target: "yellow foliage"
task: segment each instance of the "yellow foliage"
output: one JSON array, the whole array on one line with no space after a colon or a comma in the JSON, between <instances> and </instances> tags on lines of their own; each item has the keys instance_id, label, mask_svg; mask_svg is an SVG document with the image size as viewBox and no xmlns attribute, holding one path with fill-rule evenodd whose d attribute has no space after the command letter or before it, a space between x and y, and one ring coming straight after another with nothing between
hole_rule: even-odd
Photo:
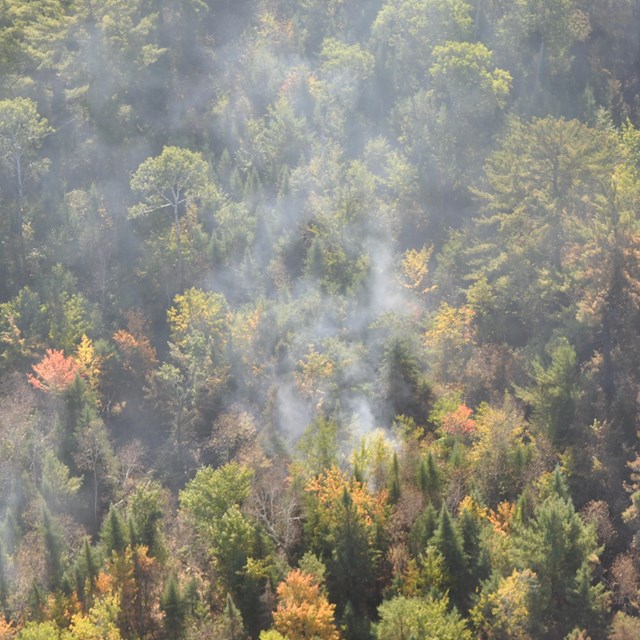
<instances>
[{"instance_id":1,"label":"yellow foliage","mask_svg":"<svg viewBox=\"0 0 640 640\"><path fill-rule=\"evenodd\" d=\"M305 487L305 491L314 495L318 501L321 508L326 510L327 517L336 519L340 517L340 510L336 507L342 499L345 488L349 495L357 515L368 528L373 536L373 523L382 521L385 514L385 505L387 497L386 491L382 491L377 495L372 495L363 483L359 482L335 466L326 470L319 476L310 480Z\"/></svg>"},{"instance_id":2,"label":"yellow foliage","mask_svg":"<svg viewBox=\"0 0 640 640\"><path fill-rule=\"evenodd\" d=\"M264 303L260 302L255 307L245 311L241 310L234 314L230 329L235 353L238 354L245 368L251 371L251 374L257 377L261 374L264 368L264 364L267 360L266 355L261 358L257 345L258 331L263 320L264 316Z\"/></svg>"},{"instance_id":3,"label":"yellow foliage","mask_svg":"<svg viewBox=\"0 0 640 640\"><path fill-rule=\"evenodd\" d=\"M334 620L335 605L329 603L312 576L297 569L290 572L283 582L277 587L278 605L273 617L275 629L287 638L298 640L338 640L339 636Z\"/></svg>"},{"instance_id":4,"label":"yellow foliage","mask_svg":"<svg viewBox=\"0 0 640 640\"><path fill-rule=\"evenodd\" d=\"M83 334L81 341L77 348L75 359L79 366L81 374L85 377L94 391L98 389L101 373L101 369L103 362L103 358L96 354L93 341Z\"/></svg>"},{"instance_id":5,"label":"yellow foliage","mask_svg":"<svg viewBox=\"0 0 640 640\"><path fill-rule=\"evenodd\" d=\"M469 511L475 520L485 520L488 516L487 509L481 506L475 497L468 495L467 494L459 504L459 512L460 514L465 511Z\"/></svg>"},{"instance_id":6,"label":"yellow foliage","mask_svg":"<svg viewBox=\"0 0 640 640\"><path fill-rule=\"evenodd\" d=\"M309 399L317 401L317 397L322 395L321 386L332 376L334 369L334 365L327 355L318 352L312 347L305 357L298 362L297 369L295 376L297 387L302 394Z\"/></svg>"},{"instance_id":7,"label":"yellow foliage","mask_svg":"<svg viewBox=\"0 0 640 640\"><path fill-rule=\"evenodd\" d=\"M117 595L110 595L95 604L87 614L79 613L73 616L71 624L68 633L64 634L64 640L123 640L118 628L116 622L120 609L120 603Z\"/></svg>"},{"instance_id":8,"label":"yellow foliage","mask_svg":"<svg viewBox=\"0 0 640 640\"><path fill-rule=\"evenodd\" d=\"M196 288L192 288L174 298L173 305L167 312L167 318L171 333L171 341L181 348L186 348L191 335L198 333L217 342L220 347L226 344L229 315L225 298L220 294L200 290Z\"/></svg>"},{"instance_id":9,"label":"yellow foliage","mask_svg":"<svg viewBox=\"0 0 640 640\"><path fill-rule=\"evenodd\" d=\"M537 576L532 570L527 569L522 571L514 570L511 575L501 580L496 591L482 594L476 606L470 613L476 627L483 632L483 637L506 637L516 640L533 640L530 632L532 625L530 604L539 586Z\"/></svg>"},{"instance_id":10,"label":"yellow foliage","mask_svg":"<svg viewBox=\"0 0 640 640\"><path fill-rule=\"evenodd\" d=\"M516 513L516 504L506 501L504 501L499 503L496 510L490 510L487 517L489 521L492 525L495 533L506 536L509 532L514 517Z\"/></svg>"},{"instance_id":11,"label":"yellow foliage","mask_svg":"<svg viewBox=\"0 0 640 640\"><path fill-rule=\"evenodd\" d=\"M429 269L429 261L434 247L429 247L423 246L421 250L411 249L404 253L402 261L402 283L404 287L413 291L417 294L423 296L435 290L437 286L429 286L427 281Z\"/></svg>"},{"instance_id":12,"label":"yellow foliage","mask_svg":"<svg viewBox=\"0 0 640 640\"><path fill-rule=\"evenodd\" d=\"M458 308L443 303L430 323L430 327L424 335L425 346L430 349L460 348L475 341L475 328L473 324L475 316L474 310L470 306L464 305Z\"/></svg>"}]
</instances>

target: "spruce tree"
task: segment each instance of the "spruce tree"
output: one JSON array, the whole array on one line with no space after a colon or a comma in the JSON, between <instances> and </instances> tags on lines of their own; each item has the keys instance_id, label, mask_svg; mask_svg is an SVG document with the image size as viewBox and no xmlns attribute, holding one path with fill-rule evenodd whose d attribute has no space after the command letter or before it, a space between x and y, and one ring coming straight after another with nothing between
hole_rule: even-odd
<instances>
[{"instance_id":1,"label":"spruce tree","mask_svg":"<svg viewBox=\"0 0 640 640\"><path fill-rule=\"evenodd\" d=\"M440 501L440 492L441 480L438 466L432 451L428 451L426 459L421 459L418 474L418 485L425 498L429 500L435 505L439 505Z\"/></svg>"},{"instance_id":2,"label":"spruce tree","mask_svg":"<svg viewBox=\"0 0 640 640\"><path fill-rule=\"evenodd\" d=\"M445 504L443 504L440 513L438 527L433 538L433 543L437 550L441 554L450 587L450 599L452 604L458 607L461 612L465 612L467 608L468 587L467 582L467 563L460 534Z\"/></svg>"},{"instance_id":3,"label":"spruce tree","mask_svg":"<svg viewBox=\"0 0 640 640\"><path fill-rule=\"evenodd\" d=\"M409 533L409 544L410 550L415 557L424 551L427 545L434 535L438 522L438 514L433 505L429 503L426 508L422 511L415 520Z\"/></svg>"},{"instance_id":4,"label":"spruce tree","mask_svg":"<svg viewBox=\"0 0 640 640\"><path fill-rule=\"evenodd\" d=\"M184 632L185 618L185 605L176 576L171 575L168 580L161 598L160 606L163 614L164 619L165 637L169 640L176 640L182 637Z\"/></svg>"},{"instance_id":5,"label":"spruce tree","mask_svg":"<svg viewBox=\"0 0 640 640\"><path fill-rule=\"evenodd\" d=\"M340 506L341 512L338 526L332 533L335 544L333 556L328 566L329 573L327 581L333 602L337 602L339 610L350 601L356 614L366 615L371 605L375 589L374 568L367 533L359 519L351 496L345 488L342 497Z\"/></svg>"},{"instance_id":6,"label":"spruce tree","mask_svg":"<svg viewBox=\"0 0 640 640\"><path fill-rule=\"evenodd\" d=\"M389 493L389 502L392 504L396 504L399 500L401 491L400 487L399 466L397 452L394 452L392 460L392 467L390 476L388 489Z\"/></svg>"},{"instance_id":7,"label":"spruce tree","mask_svg":"<svg viewBox=\"0 0 640 640\"><path fill-rule=\"evenodd\" d=\"M112 505L100 531L100 539L102 546L103 552L106 557L110 557L113 551L120 553L126 548L127 542L124 522L122 518L115 508Z\"/></svg>"},{"instance_id":8,"label":"spruce tree","mask_svg":"<svg viewBox=\"0 0 640 640\"><path fill-rule=\"evenodd\" d=\"M62 538L57 528L56 524L47 508L43 506L42 515L42 533L45 551L46 566L48 583L51 589L59 588L62 577Z\"/></svg>"},{"instance_id":9,"label":"spruce tree","mask_svg":"<svg viewBox=\"0 0 640 640\"><path fill-rule=\"evenodd\" d=\"M242 640L246 637L243 620L241 613L228 592L224 610L221 618L219 622L219 637L223 640Z\"/></svg>"}]
</instances>

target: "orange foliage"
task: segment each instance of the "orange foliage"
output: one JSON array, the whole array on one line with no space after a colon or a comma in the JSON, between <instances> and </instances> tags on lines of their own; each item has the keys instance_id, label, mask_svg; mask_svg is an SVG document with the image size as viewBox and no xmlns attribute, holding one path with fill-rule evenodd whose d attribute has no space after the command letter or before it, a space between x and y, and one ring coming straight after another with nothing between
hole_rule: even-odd
<instances>
[{"instance_id":1,"label":"orange foliage","mask_svg":"<svg viewBox=\"0 0 640 640\"><path fill-rule=\"evenodd\" d=\"M489 511L488 518L493 527L495 532L504 535L508 535L511 525L511 524L516 512L516 505L507 501L499 503L496 510Z\"/></svg>"},{"instance_id":2,"label":"orange foliage","mask_svg":"<svg viewBox=\"0 0 640 640\"><path fill-rule=\"evenodd\" d=\"M450 435L463 437L473 435L476 431L476 421L471 418L472 410L464 404L460 404L455 410L443 415L441 427L444 432Z\"/></svg>"},{"instance_id":3,"label":"orange foliage","mask_svg":"<svg viewBox=\"0 0 640 640\"><path fill-rule=\"evenodd\" d=\"M290 572L285 579L277 588L278 606L273 616L275 629L287 638L294 638L298 640L312 639L325 640L338 640L339 635L335 626L334 617L335 606L329 603L312 576L296 569Z\"/></svg>"},{"instance_id":4,"label":"orange foliage","mask_svg":"<svg viewBox=\"0 0 640 640\"><path fill-rule=\"evenodd\" d=\"M144 377L158 364L156 352L146 334L146 323L142 313L132 310L128 315L127 330L120 329L112 336L121 355L124 368L130 373Z\"/></svg>"},{"instance_id":5,"label":"orange foliage","mask_svg":"<svg viewBox=\"0 0 640 640\"><path fill-rule=\"evenodd\" d=\"M10 640L14 638L17 632L12 622L7 622L4 617L0 616L0 640Z\"/></svg>"},{"instance_id":6,"label":"orange foliage","mask_svg":"<svg viewBox=\"0 0 640 640\"><path fill-rule=\"evenodd\" d=\"M382 520L385 514L385 505L387 498L386 491L382 491L377 495L372 495L365 485L334 466L329 469L325 469L323 473L307 482L304 490L316 496L321 508L325 508L329 517L338 518L340 513L337 506L341 501L346 488L358 516L367 527Z\"/></svg>"},{"instance_id":7,"label":"orange foliage","mask_svg":"<svg viewBox=\"0 0 640 640\"><path fill-rule=\"evenodd\" d=\"M110 575L101 570L96 579L95 589L95 593L99 596L105 596L111 594L113 586L113 579Z\"/></svg>"},{"instance_id":8,"label":"orange foliage","mask_svg":"<svg viewBox=\"0 0 640 640\"><path fill-rule=\"evenodd\" d=\"M80 374L80 367L77 362L73 357L66 357L63 351L53 349L49 349L41 361L32 367L36 375L28 374L28 380L31 385L37 389L47 392L60 393L64 392L73 382L77 374Z\"/></svg>"}]
</instances>

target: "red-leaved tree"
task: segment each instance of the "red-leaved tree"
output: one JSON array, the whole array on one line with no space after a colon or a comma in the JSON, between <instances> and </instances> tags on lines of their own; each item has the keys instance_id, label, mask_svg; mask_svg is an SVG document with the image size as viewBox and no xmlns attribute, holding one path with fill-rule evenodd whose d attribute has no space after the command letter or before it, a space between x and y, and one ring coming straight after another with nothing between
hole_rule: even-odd
<instances>
[{"instance_id":1,"label":"red-leaved tree","mask_svg":"<svg viewBox=\"0 0 640 640\"><path fill-rule=\"evenodd\" d=\"M79 365L73 357L66 357L62 350L48 349L45 355L40 362L32 366L35 375L31 374L28 375L28 381L35 388L46 392L57 393L63 393L73 382L80 369Z\"/></svg>"}]
</instances>

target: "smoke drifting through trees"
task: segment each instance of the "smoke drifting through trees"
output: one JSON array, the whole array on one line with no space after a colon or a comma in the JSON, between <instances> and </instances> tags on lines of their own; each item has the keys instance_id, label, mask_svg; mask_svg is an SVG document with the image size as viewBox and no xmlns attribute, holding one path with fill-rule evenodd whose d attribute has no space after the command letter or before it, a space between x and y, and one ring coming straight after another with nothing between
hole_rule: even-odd
<instances>
[{"instance_id":1,"label":"smoke drifting through trees","mask_svg":"<svg viewBox=\"0 0 640 640\"><path fill-rule=\"evenodd\" d=\"M392 637L403 615L425 636L430 616L462 638L469 623L480 634L562 637L581 621L596 636L606 627L605 598L597 585L595 532L574 511L588 503L609 501L619 534L607 560L628 578L635 516L624 486L637 489L625 466L637 446L638 186L638 4L630 0L591 3L580 0L366 0L129 1L6 0L0 4L0 403L0 608L17 621L57 616L44 592L77 599L56 621L75 635L92 623L125 635L222 633L258 635L292 579L324 614L326 637L366 638L381 601L379 637ZM163 535L175 553L197 489L204 465L229 472L241 464L250 498L223 484L214 523L198 520L197 553L168 561ZM547 516L572 526L574 555L561 584L545 585L540 542ZM201 606L204 567L213 571L225 591ZM308 496L316 492L346 518L338 523ZM503 614L514 601L524 613L516 621ZM568 488L550 476L557 464L570 482ZM200 568L187 583L184 568L192 559ZM170 496L181 495L179 519ZM293 618L271 632L302 624ZM266 490L274 477L281 492ZM483 590L475 600L469 583Z\"/></svg>"}]
</instances>

